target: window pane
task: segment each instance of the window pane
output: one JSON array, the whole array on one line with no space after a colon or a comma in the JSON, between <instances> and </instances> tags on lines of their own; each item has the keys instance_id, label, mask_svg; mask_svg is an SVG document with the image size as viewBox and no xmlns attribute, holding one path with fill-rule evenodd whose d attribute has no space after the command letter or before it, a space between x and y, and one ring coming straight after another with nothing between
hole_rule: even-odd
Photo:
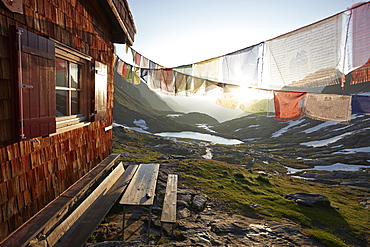
<instances>
[{"instance_id":1,"label":"window pane","mask_svg":"<svg viewBox=\"0 0 370 247\"><path fill-rule=\"evenodd\" d=\"M71 94L71 114L74 115L79 114L79 92L77 91L72 91Z\"/></svg>"},{"instance_id":2,"label":"window pane","mask_svg":"<svg viewBox=\"0 0 370 247\"><path fill-rule=\"evenodd\" d=\"M59 116L67 116L68 114L68 95L68 91L60 90L56 90L56 115Z\"/></svg>"},{"instance_id":3,"label":"window pane","mask_svg":"<svg viewBox=\"0 0 370 247\"><path fill-rule=\"evenodd\" d=\"M79 68L78 64L72 63L70 63L70 69L71 83L71 87L74 88L79 88Z\"/></svg>"},{"instance_id":4,"label":"window pane","mask_svg":"<svg viewBox=\"0 0 370 247\"><path fill-rule=\"evenodd\" d=\"M56 86L67 87L68 85L67 74L68 76L68 64L66 60L56 58Z\"/></svg>"}]
</instances>

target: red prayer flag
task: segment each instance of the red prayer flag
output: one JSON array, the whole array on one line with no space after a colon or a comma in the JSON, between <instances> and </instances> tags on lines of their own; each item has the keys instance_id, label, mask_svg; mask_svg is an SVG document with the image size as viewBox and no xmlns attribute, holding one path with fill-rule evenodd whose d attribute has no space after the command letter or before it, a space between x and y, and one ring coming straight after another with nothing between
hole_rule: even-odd
<instances>
[{"instance_id":1,"label":"red prayer flag","mask_svg":"<svg viewBox=\"0 0 370 247\"><path fill-rule=\"evenodd\" d=\"M139 66L140 66L141 59L142 55L140 53L136 52L134 58L134 63Z\"/></svg>"},{"instance_id":2,"label":"red prayer flag","mask_svg":"<svg viewBox=\"0 0 370 247\"><path fill-rule=\"evenodd\" d=\"M174 73L172 68L168 68L164 69L161 69L161 89L166 92L170 93L174 93L175 91L175 86Z\"/></svg>"},{"instance_id":3,"label":"red prayer flag","mask_svg":"<svg viewBox=\"0 0 370 247\"><path fill-rule=\"evenodd\" d=\"M307 94L304 92L300 92L278 91L274 91L274 100L276 120L285 121L294 120L298 119L303 116L300 105L300 100L304 98Z\"/></svg>"},{"instance_id":4,"label":"red prayer flag","mask_svg":"<svg viewBox=\"0 0 370 247\"><path fill-rule=\"evenodd\" d=\"M125 62L122 67L122 77L125 78L127 73L127 65Z\"/></svg>"}]
</instances>

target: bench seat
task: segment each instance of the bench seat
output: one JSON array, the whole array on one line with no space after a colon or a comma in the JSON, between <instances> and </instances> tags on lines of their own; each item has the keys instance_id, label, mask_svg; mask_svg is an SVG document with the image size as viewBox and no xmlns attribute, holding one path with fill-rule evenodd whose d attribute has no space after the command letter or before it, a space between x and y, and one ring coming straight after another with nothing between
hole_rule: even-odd
<instances>
[{"instance_id":1,"label":"bench seat","mask_svg":"<svg viewBox=\"0 0 370 247\"><path fill-rule=\"evenodd\" d=\"M172 225L172 237L173 235L174 226L176 222L176 217L177 195L177 185L178 175L173 174L169 174L167 180L166 191L164 199L162 212L161 217L161 233L162 235L163 227L163 223L173 224Z\"/></svg>"}]
</instances>

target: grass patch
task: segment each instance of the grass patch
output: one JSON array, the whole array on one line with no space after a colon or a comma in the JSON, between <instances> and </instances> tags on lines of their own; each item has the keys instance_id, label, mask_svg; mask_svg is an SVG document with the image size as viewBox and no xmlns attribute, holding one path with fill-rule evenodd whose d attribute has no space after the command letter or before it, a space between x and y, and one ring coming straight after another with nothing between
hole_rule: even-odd
<instances>
[{"instance_id":1,"label":"grass patch","mask_svg":"<svg viewBox=\"0 0 370 247\"><path fill-rule=\"evenodd\" d=\"M307 230L306 231L308 235L317 239L324 244L328 246L337 247L344 247L349 246L343 242L340 238L328 232L320 229L314 228Z\"/></svg>"},{"instance_id":2,"label":"grass patch","mask_svg":"<svg viewBox=\"0 0 370 247\"><path fill-rule=\"evenodd\" d=\"M362 217L368 215L368 211L359 205L362 195L341 187L324 185L303 180L291 178L287 176L273 175L263 175L253 172L249 172L239 166L212 160L184 160L179 168L182 174L182 177L189 186L196 186L200 188L211 198L216 201L220 201L222 205L232 212L244 215L259 217L268 220L280 220L287 218L307 228L308 234L331 246L343 246L344 242L365 235L369 238L368 226L370 223L369 217ZM281 194L296 193L298 192L317 193L327 196L332 204L339 206L340 211L326 205L315 207L306 207L285 199ZM249 207L253 203L260 205L256 208Z\"/></svg>"}]
</instances>

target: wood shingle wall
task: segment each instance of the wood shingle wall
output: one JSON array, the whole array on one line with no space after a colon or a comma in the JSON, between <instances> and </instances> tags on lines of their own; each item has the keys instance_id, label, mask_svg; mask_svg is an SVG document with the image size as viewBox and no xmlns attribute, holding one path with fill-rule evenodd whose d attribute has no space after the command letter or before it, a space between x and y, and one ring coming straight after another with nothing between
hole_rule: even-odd
<instances>
[{"instance_id":1,"label":"wood shingle wall","mask_svg":"<svg viewBox=\"0 0 370 247\"><path fill-rule=\"evenodd\" d=\"M112 33L116 31L110 22L112 17L107 18L107 13L100 9L101 0L23 0L23 14L13 13L0 0L0 242L13 231L90 170L112 152L112 130L107 127L113 124L113 69L114 47L112 41ZM14 130L17 126L14 115L15 108L14 79L11 62L12 62L11 26L16 26L41 36L55 40L91 57L92 62L96 61L108 65L107 104L106 118L102 121L92 121L89 125L58 134L57 133L35 139L17 142L14 136ZM126 0L106 0L115 4L120 15L128 30L133 36L136 31L133 22ZM91 105L95 104L91 96Z\"/></svg>"},{"instance_id":2,"label":"wood shingle wall","mask_svg":"<svg viewBox=\"0 0 370 247\"><path fill-rule=\"evenodd\" d=\"M46 138L40 138L40 143L27 141L12 144L0 149L0 162L1 166L0 179L0 239L4 238L47 204L89 171L97 164L112 152L111 145L111 130L106 132L102 126L102 122L94 122L88 126L48 137Z\"/></svg>"}]
</instances>

